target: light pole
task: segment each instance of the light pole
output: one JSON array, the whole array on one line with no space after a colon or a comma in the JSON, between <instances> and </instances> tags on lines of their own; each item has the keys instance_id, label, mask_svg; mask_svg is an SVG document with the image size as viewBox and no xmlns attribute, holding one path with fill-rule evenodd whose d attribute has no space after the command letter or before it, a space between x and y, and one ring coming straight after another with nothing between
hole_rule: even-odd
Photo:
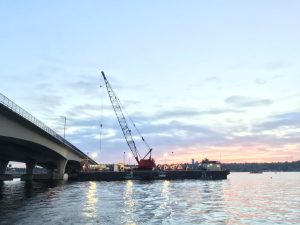
<instances>
[{"instance_id":1,"label":"light pole","mask_svg":"<svg viewBox=\"0 0 300 225\"><path fill-rule=\"evenodd\" d=\"M66 120L67 120L66 116L63 116L64 122L64 138L65 140L65 136L66 124Z\"/></svg>"}]
</instances>

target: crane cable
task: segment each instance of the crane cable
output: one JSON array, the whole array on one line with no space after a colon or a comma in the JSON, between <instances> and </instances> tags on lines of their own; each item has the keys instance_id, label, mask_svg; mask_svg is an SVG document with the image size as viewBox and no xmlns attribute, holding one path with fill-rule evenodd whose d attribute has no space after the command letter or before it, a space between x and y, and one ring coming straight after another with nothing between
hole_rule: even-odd
<instances>
[{"instance_id":1,"label":"crane cable","mask_svg":"<svg viewBox=\"0 0 300 225\"><path fill-rule=\"evenodd\" d=\"M99 137L100 135L99 140L99 152L101 152L102 148L102 136L103 120L103 103L104 93L104 89L103 89L101 84L100 83L100 88L102 91L101 96L100 111L100 133Z\"/></svg>"}]
</instances>

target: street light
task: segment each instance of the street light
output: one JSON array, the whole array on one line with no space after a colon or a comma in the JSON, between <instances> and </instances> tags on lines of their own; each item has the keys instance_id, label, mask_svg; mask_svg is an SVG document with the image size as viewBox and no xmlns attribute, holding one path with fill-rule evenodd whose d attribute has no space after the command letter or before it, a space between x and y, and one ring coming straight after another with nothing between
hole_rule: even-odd
<instances>
[{"instance_id":1,"label":"street light","mask_svg":"<svg viewBox=\"0 0 300 225\"><path fill-rule=\"evenodd\" d=\"M61 117L64 121L64 129L63 136L65 140L65 136L66 124L66 120L67 120L66 116L61 116Z\"/></svg>"},{"instance_id":2,"label":"street light","mask_svg":"<svg viewBox=\"0 0 300 225\"><path fill-rule=\"evenodd\" d=\"M91 154L91 157L94 159L96 159L98 155L97 152L95 152Z\"/></svg>"}]
</instances>

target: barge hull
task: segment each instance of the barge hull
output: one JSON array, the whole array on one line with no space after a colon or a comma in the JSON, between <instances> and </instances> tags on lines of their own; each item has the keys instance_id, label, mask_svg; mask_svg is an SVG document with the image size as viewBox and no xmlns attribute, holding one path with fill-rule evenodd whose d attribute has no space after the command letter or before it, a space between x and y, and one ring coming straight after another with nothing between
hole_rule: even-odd
<instances>
[{"instance_id":1,"label":"barge hull","mask_svg":"<svg viewBox=\"0 0 300 225\"><path fill-rule=\"evenodd\" d=\"M167 180L188 179L211 180L222 180L227 179L227 175L230 173L228 170L220 171L167 171L162 171L136 170L138 171L129 172L131 171L125 172L83 172L78 174L77 180L82 181L111 181L134 180Z\"/></svg>"}]
</instances>

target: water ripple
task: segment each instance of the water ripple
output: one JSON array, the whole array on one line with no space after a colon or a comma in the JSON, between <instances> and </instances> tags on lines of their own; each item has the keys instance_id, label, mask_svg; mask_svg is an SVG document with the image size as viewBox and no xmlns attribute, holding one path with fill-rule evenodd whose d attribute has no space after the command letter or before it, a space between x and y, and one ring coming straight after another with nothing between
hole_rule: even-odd
<instances>
[{"instance_id":1,"label":"water ripple","mask_svg":"<svg viewBox=\"0 0 300 225\"><path fill-rule=\"evenodd\" d=\"M34 182L28 183L17 180L1 183L0 188L0 224L45 224L122 224L126 225L143 224L252 224L298 224L300 220L300 173L266 173L260 174L232 173L228 180L218 181L185 180L144 182L140 181L104 182L73 182L63 183L59 182L43 183Z\"/></svg>"}]
</instances>

